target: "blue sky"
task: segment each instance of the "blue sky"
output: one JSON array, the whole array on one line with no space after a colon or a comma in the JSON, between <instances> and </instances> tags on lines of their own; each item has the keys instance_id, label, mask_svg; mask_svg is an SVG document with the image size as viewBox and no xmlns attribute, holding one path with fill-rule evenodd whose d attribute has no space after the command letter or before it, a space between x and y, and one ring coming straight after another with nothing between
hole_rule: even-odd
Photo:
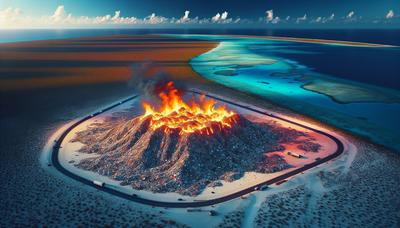
<instances>
[{"instance_id":1,"label":"blue sky","mask_svg":"<svg viewBox=\"0 0 400 228\"><path fill-rule=\"evenodd\" d=\"M265 0L248 0L244 1L232 0L193 1L175 0L57 0L0 0L0 18L3 22L3 26L22 25L28 26L28 20L32 26L66 26L74 24L79 27L81 22L78 18L83 17L92 18L110 15L110 19L115 15L115 11L120 11L118 17L123 18L135 18L139 20L114 20L107 26L117 26L120 22L124 24L147 24L142 20L154 13L154 16L162 16L163 20L156 20L165 26L177 23L171 23L172 18L178 19L183 17L185 10L189 11L188 18L199 20L185 20L193 26L203 19L209 19L208 23L202 25L211 24L243 26L258 26L263 23L279 27L292 26L303 27L346 26L377 27L377 23L381 26L395 26L399 25L398 13L400 13L400 0L310 0L306 1L292 0L269 1ZM56 23L38 19L42 17L50 17L55 14L56 8L63 6L62 14L70 19L60 20ZM222 20L211 20L218 14L222 16L225 11L228 15ZM270 18L265 11L271 11ZM85 20L86 26L90 24L89 20ZM106 22L102 21L103 27Z\"/></svg>"}]
</instances>

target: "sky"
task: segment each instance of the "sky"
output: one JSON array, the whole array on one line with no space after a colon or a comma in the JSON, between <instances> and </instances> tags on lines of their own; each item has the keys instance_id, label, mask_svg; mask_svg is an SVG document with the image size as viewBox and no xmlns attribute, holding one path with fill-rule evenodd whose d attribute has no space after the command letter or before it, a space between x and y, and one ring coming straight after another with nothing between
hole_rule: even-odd
<instances>
[{"instance_id":1,"label":"sky","mask_svg":"<svg viewBox=\"0 0 400 228\"><path fill-rule=\"evenodd\" d=\"M293 27L297 28L314 27L353 27L357 28L382 27L400 28L400 0L310 0L306 1L294 0L248 0L244 1L234 0L214 0L194 1L172 0L45 0L0 0L0 28L55 28L82 27L86 28L97 27L224 27L268 27L281 28Z\"/></svg>"}]
</instances>

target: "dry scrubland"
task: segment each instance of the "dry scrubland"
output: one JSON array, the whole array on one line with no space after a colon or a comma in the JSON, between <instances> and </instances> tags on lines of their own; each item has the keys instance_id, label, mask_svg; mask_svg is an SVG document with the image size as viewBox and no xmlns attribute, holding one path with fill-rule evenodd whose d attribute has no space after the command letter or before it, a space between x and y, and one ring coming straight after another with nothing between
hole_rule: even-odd
<instances>
[{"instance_id":1,"label":"dry scrubland","mask_svg":"<svg viewBox=\"0 0 400 228\"><path fill-rule=\"evenodd\" d=\"M19 158L19 169L5 165L3 159L0 168L0 172L2 183L0 190L1 200L0 212L1 216L0 223L0 227L8 227L12 224L13 227L34 227L49 226L72 227L86 227L100 225L118 227L146 226L151 227L164 227L167 225L171 227L181 227L183 226L171 221L156 209L150 210L139 209L137 204L133 204L115 197L65 178L58 178L41 168L37 160L37 153L31 153ZM36 146L32 147L28 146L21 146L17 150L31 150L40 151L41 148ZM31 130L30 135L37 135L35 130ZM11 176L16 176L19 178L8 178ZM37 140L31 136L30 140ZM42 141L48 139L43 136Z\"/></svg>"},{"instance_id":2,"label":"dry scrubland","mask_svg":"<svg viewBox=\"0 0 400 228\"><path fill-rule=\"evenodd\" d=\"M223 220L218 226L218 228L240 228L242 223L243 217L245 216L245 212L243 209L239 209L237 210L232 212L226 215Z\"/></svg>"},{"instance_id":3,"label":"dry scrubland","mask_svg":"<svg viewBox=\"0 0 400 228\"><path fill-rule=\"evenodd\" d=\"M300 185L287 191L268 196L259 211L254 223L257 227L274 227L278 226L309 227L315 226L320 227L398 227L400 219L400 200L398 196L398 188L400 185L400 157L395 154L389 153L372 145L363 143L358 145L359 151L356 156L347 173L343 173L343 167L339 167L332 170L319 172L315 174L315 179L321 184L320 188L310 187L309 184Z\"/></svg>"}]
</instances>

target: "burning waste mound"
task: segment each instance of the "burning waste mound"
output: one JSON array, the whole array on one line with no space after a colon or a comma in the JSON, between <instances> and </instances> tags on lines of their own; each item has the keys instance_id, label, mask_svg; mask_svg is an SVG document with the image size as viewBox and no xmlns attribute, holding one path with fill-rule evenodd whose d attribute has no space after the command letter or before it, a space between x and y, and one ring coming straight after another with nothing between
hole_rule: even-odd
<instances>
[{"instance_id":1,"label":"burning waste mound","mask_svg":"<svg viewBox=\"0 0 400 228\"><path fill-rule=\"evenodd\" d=\"M281 127L275 124L255 123L222 106L216 107L215 101L201 97L198 103L193 99L191 106L184 102L179 95L179 91L175 90L170 82L167 91L159 94L162 100L162 107L157 111L147 103L142 104L146 111L144 115L129 119L113 119L90 127L86 130L78 133L74 141L79 141L85 145L79 151L85 153L96 153L98 156L81 160L77 166L83 169L93 171L120 181L122 185L130 185L135 189L157 192L175 192L187 195L198 195L208 185L218 185L220 180L232 181L241 178L245 172L252 171L263 173L279 171L290 167L279 155L267 155L271 151L283 150L281 144L294 141L305 133Z\"/></svg>"}]
</instances>

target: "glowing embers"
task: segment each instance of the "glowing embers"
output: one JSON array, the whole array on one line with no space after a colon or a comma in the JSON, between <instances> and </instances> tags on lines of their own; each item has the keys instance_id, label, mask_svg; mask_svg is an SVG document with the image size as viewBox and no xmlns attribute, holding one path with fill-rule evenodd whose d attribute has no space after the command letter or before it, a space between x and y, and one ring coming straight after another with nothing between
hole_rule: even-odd
<instances>
[{"instance_id":1,"label":"glowing embers","mask_svg":"<svg viewBox=\"0 0 400 228\"><path fill-rule=\"evenodd\" d=\"M151 107L149 103L143 101L143 106L145 110L145 114L140 118L150 118L150 126L153 130L164 127L165 131L167 132L173 129L179 129L179 134L199 132L203 134L204 133L210 135L216 130L221 130L225 128L231 128L234 123L235 125L238 116L235 112L229 111L222 105L216 106L216 101L212 99L208 99L203 95L201 95L198 101L193 97L192 100L189 104L184 101L178 89L174 88L173 81L167 83L160 93L158 94L161 99L161 106L156 110L155 108Z\"/></svg>"}]
</instances>

